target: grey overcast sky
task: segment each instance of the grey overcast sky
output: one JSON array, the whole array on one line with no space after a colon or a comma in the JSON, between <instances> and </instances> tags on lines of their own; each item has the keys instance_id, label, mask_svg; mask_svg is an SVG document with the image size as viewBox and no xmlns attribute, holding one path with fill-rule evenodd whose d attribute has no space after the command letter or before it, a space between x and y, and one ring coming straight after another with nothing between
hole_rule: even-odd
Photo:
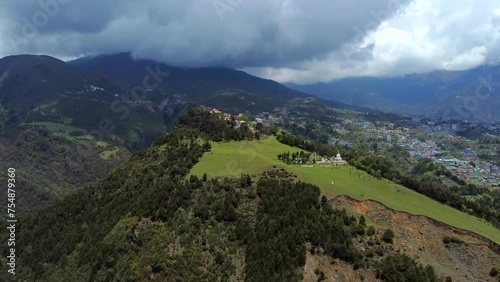
<instances>
[{"instance_id":1,"label":"grey overcast sky","mask_svg":"<svg viewBox=\"0 0 500 282\"><path fill-rule=\"evenodd\" d=\"M242 69L257 75L282 82L311 83L356 76L390 76L439 70L463 70L483 65L500 63L500 1L495 0L263 0L34 0L0 1L0 56L26 53L51 55L63 59L107 53L131 52L134 57L151 59L178 66L224 66Z\"/></svg>"}]
</instances>

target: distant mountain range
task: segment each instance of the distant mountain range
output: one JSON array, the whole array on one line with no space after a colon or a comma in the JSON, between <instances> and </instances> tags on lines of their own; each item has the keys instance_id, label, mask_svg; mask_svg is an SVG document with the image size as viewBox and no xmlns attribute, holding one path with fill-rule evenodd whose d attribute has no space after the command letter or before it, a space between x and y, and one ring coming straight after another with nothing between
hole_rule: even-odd
<instances>
[{"instance_id":1,"label":"distant mountain range","mask_svg":"<svg viewBox=\"0 0 500 282\"><path fill-rule=\"evenodd\" d=\"M392 112L405 115L427 115L473 121L485 121L500 120L500 79L500 66L485 66L469 70L452 72L444 71L437 71L425 74L417 74L387 78L351 78L325 83L306 85L287 84L290 87L311 94L323 99L337 101L348 104L372 108L388 112Z\"/></svg>"},{"instance_id":2,"label":"distant mountain range","mask_svg":"<svg viewBox=\"0 0 500 282\"><path fill-rule=\"evenodd\" d=\"M276 82L255 77L241 71L223 68L182 69L146 60L133 60L129 54L119 54L80 59L69 63L51 57L30 55L11 56L0 59L0 106L5 114L5 121L15 124L28 124L44 122L63 124L77 128L83 133L93 135L107 141L115 141L133 151L143 148L168 131L179 113L192 106L200 104L219 108L229 112L246 112L255 113L263 111L271 111L276 107L282 106L291 99L311 96L288 88Z\"/></svg>"},{"instance_id":3,"label":"distant mountain range","mask_svg":"<svg viewBox=\"0 0 500 282\"><path fill-rule=\"evenodd\" d=\"M69 63L83 69L94 72L127 84L132 87L149 87L148 91L155 91L170 97L175 97L184 101L219 108L227 112L252 112L271 111L276 107L293 98L310 96L295 90L290 89L274 81L258 78L241 71L224 68L207 68L187 69L179 68L148 60L133 60L129 53L124 53L115 55L103 55L95 57L78 59ZM146 81L148 85L144 85L144 81L150 79L151 73L159 73L161 79L160 83Z\"/></svg>"},{"instance_id":4,"label":"distant mountain range","mask_svg":"<svg viewBox=\"0 0 500 282\"><path fill-rule=\"evenodd\" d=\"M198 68L190 69L173 67L168 65L148 60L133 60L129 53L124 53L115 55L103 55L95 57L88 57L69 62L74 65L87 70L107 76L114 79L137 85L142 85L144 77L149 74L147 67L157 70L166 76L159 85L164 91L173 92L173 94L187 95L194 98L206 98L224 91L229 91L233 90L271 100L282 101L286 101L294 98L311 96L295 90L290 89L274 81L259 78L237 70L225 68Z\"/></svg>"},{"instance_id":5,"label":"distant mountain range","mask_svg":"<svg viewBox=\"0 0 500 282\"><path fill-rule=\"evenodd\" d=\"M295 101L290 105L302 105L299 100L313 96L286 87L274 81L258 78L241 71L223 68L182 69L146 60L133 60L130 55L126 54L106 55L66 62L47 56L25 55L11 56L0 59L0 159L6 162L0 165L2 171L9 164L19 166L21 183L25 192L20 200L24 212L30 212L89 184L106 175L130 156L131 152L142 150L170 130L179 115L197 105L216 107L226 112L255 114L264 111L272 112L276 107L285 107L291 101ZM311 113L319 113L327 104L317 99L314 103L308 103ZM330 101L330 106L350 108L357 108Z\"/></svg>"},{"instance_id":6,"label":"distant mountain range","mask_svg":"<svg viewBox=\"0 0 500 282\"><path fill-rule=\"evenodd\" d=\"M291 99L311 97L312 95L291 89L274 81L253 76L238 70L220 67L202 68L179 68L149 60L134 60L128 52L114 55L102 55L94 57L87 57L68 62L83 69L100 74L115 80L123 82L133 87L143 85L143 80L154 70L162 75L162 81L157 85L153 85L153 89L170 96L177 96L191 102L219 108L228 112L248 112L272 111L275 107L279 107ZM331 106L369 112L374 110L360 107L354 107L343 103L328 101L323 101Z\"/></svg>"},{"instance_id":7,"label":"distant mountain range","mask_svg":"<svg viewBox=\"0 0 500 282\"><path fill-rule=\"evenodd\" d=\"M81 129L86 133L105 140L114 140L132 150L137 150L151 143L160 135L166 132L168 127L162 112L148 101L161 101L166 98L156 93L152 93L141 103L136 103L130 92L130 88L125 84L121 84L103 76L74 66L54 58L43 56L22 55L7 57L0 60L0 104L4 109L15 112L19 123L47 122L64 124Z\"/></svg>"},{"instance_id":8,"label":"distant mountain range","mask_svg":"<svg viewBox=\"0 0 500 282\"><path fill-rule=\"evenodd\" d=\"M58 98L68 96L72 93L87 94L92 94L90 86L93 86L105 89L100 95L93 95L100 100L109 100L113 98L113 93L119 93L124 90L110 80L103 77L72 66L64 62L54 58L46 56L21 55L19 56L11 56L0 59L0 101L3 106L14 108L18 110L26 110L54 98ZM80 95L80 97L85 97L85 95Z\"/></svg>"}]
</instances>

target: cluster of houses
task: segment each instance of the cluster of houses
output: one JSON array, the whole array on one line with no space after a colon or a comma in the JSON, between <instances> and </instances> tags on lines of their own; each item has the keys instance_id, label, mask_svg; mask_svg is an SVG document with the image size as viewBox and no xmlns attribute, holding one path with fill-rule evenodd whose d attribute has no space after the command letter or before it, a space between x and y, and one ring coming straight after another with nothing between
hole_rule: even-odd
<instances>
[{"instance_id":1,"label":"cluster of houses","mask_svg":"<svg viewBox=\"0 0 500 282\"><path fill-rule=\"evenodd\" d=\"M400 145L403 147L408 150L409 156L411 158L432 158L432 157L441 153L441 149L433 141L423 142L420 141L415 139L409 139L407 143Z\"/></svg>"},{"instance_id":2,"label":"cluster of houses","mask_svg":"<svg viewBox=\"0 0 500 282\"><path fill-rule=\"evenodd\" d=\"M439 131L447 132L452 133L464 128L461 126L461 123L457 123L457 121L452 121L444 119L440 119L431 117L424 118L414 117L413 116L412 121L413 126L426 130Z\"/></svg>"},{"instance_id":3,"label":"cluster of houses","mask_svg":"<svg viewBox=\"0 0 500 282\"><path fill-rule=\"evenodd\" d=\"M480 165L480 168L482 172L483 172L479 182L480 187L481 186L485 186L487 185L493 188L499 188L500 186L498 182L500 178L500 167L496 165L489 163L485 162Z\"/></svg>"},{"instance_id":4,"label":"cluster of houses","mask_svg":"<svg viewBox=\"0 0 500 282\"><path fill-rule=\"evenodd\" d=\"M451 171L461 178L469 181L477 183L481 187L485 187L498 188L499 186L498 180L500 176L500 170L497 166L490 164L483 164L474 166L470 164L470 161L466 160L462 160L454 158L450 158L448 159L441 159L437 160L437 163L444 165Z\"/></svg>"},{"instance_id":5,"label":"cluster of houses","mask_svg":"<svg viewBox=\"0 0 500 282\"><path fill-rule=\"evenodd\" d=\"M268 112L262 112L255 117L255 123L260 123L264 125L265 126L275 124L283 124L284 121L282 117L278 117Z\"/></svg>"},{"instance_id":6,"label":"cluster of houses","mask_svg":"<svg viewBox=\"0 0 500 282\"><path fill-rule=\"evenodd\" d=\"M243 124L247 124L252 131L256 124L260 123L264 125L264 126L268 126L274 124L283 124L283 118L274 116L268 112L263 112L259 114L250 122L245 115L241 113L237 115L232 115L221 111L215 108L209 111L212 114L216 114L221 115L224 119L229 120L234 117L236 123L234 128L240 128Z\"/></svg>"}]
</instances>

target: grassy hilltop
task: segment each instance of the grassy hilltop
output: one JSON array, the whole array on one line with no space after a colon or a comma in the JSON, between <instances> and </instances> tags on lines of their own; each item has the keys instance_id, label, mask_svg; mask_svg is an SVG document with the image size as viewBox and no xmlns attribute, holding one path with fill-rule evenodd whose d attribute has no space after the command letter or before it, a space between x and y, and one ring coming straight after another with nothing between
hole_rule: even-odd
<instances>
[{"instance_id":1,"label":"grassy hilltop","mask_svg":"<svg viewBox=\"0 0 500 282\"><path fill-rule=\"evenodd\" d=\"M273 138L250 142L209 143L205 140L240 140L248 138L251 131L242 127L236 129L228 121L201 109L195 109L179 120L172 133L164 136L147 149L137 153L102 180L46 208L22 217L16 238L16 273L15 281L106 281L302 281L305 274L315 272L312 281L327 278L337 281L337 264L347 266L351 274L345 281L353 281L354 274L372 281L377 278L387 281L406 281L410 277L421 277L423 281L435 281L444 274L454 276L457 265L470 265L470 260L462 259L464 251L475 255L487 268L467 268L462 273L484 277L486 271L500 263L495 250L484 245L486 239L481 238L482 244L447 244L441 238L453 235L454 230L436 231L428 225L425 240L413 244L411 236L400 237L410 224L421 227L418 220L408 220L401 217L396 221L404 227L387 229L384 223L374 223L379 217L359 217L334 207L342 205L329 202L320 195L322 191L330 197L344 193L365 198L382 199L387 205L427 215L460 227L459 217L469 227L477 224L476 231L489 238L495 237L497 233L486 224L390 183L375 180L349 167L338 168L287 166L288 172L281 170L282 164L275 158L278 153L298 150L284 145ZM440 274L436 273L432 265L412 257L417 253L404 250L408 244L414 245L427 258L446 248L443 264L428 260L439 266ZM3 255L0 268L0 281L7 281L7 256ZM325 273L310 264L322 259L327 260ZM4 245L1 253L10 254L10 246ZM246 171L256 175L253 179L247 175L237 178ZM0 239L7 240L8 233L2 233ZM417 207L427 207L422 213ZM374 210L378 215L384 208ZM305 182L319 183L319 187ZM211 178L218 175L231 177ZM203 176L206 171L210 178Z\"/></svg>"},{"instance_id":2,"label":"grassy hilltop","mask_svg":"<svg viewBox=\"0 0 500 282\"><path fill-rule=\"evenodd\" d=\"M284 167L289 172L296 175L298 179L319 186L322 194L330 198L340 195L347 195L358 200L373 200L378 201L393 209L417 215L423 215L439 221L456 227L474 232L500 244L500 231L484 221L440 203L404 187L385 180L378 180L361 171L349 166L327 168L316 165L311 168L306 168L299 165L287 165L277 159L277 155L284 152L295 152L301 149L279 143L273 136L263 140L238 142L212 143L212 152L204 154L200 162L193 167L191 174L201 177L205 172L209 177L224 176L238 176L243 173L256 174L274 166Z\"/></svg>"}]
</instances>

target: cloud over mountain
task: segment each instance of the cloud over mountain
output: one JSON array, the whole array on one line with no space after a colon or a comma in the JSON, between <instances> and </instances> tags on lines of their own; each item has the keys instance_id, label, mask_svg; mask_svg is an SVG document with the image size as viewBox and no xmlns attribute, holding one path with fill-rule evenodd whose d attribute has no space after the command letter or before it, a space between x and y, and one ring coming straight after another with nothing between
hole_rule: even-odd
<instances>
[{"instance_id":1,"label":"cloud over mountain","mask_svg":"<svg viewBox=\"0 0 500 282\"><path fill-rule=\"evenodd\" d=\"M369 0L337 1L317 0L311 1L287 0L253 1L246 0L174 1L149 0L141 1L125 0L119 1L31 0L19 2L8 1L0 6L0 34L2 38L0 45L0 55L27 53L41 53L66 58L105 53L131 52L135 57L152 59L179 66L208 66L219 65L247 70L255 74L286 82L306 82L327 81L337 78L362 75L379 76L431 71L437 69L460 70L483 64L500 62L500 3L494 0L459 0L452 2L441 0Z\"/></svg>"}]
</instances>

